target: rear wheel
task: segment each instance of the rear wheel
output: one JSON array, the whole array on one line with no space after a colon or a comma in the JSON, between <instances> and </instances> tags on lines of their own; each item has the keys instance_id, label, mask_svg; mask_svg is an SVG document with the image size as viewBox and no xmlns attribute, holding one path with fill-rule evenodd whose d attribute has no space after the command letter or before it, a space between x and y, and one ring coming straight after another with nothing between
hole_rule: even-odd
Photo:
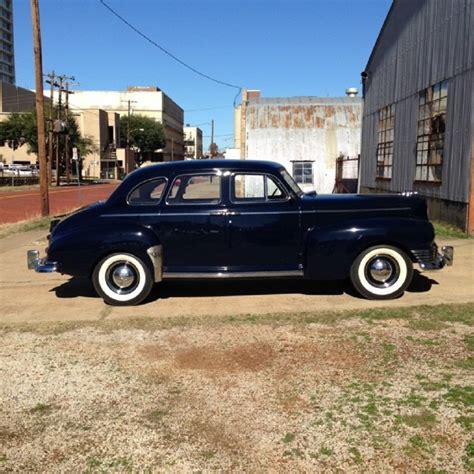
<instances>
[{"instance_id":1,"label":"rear wheel","mask_svg":"<svg viewBox=\"0 0 474 474\"><path fill-rule=\"evenodd\" d=\"M116 253L107 256L98 263L93 272L93 284L98 294L103 298L106 303L117 306L136 305L143 301L149 294L153 286L153 281L151 273L147 265L139 258L131 254L125 253Z\"/></svg>"},{"instance_id":2,"label":"rear wheel","mask_svg":"<svg viewBox=\"0 0 474 474\"><path fill-rule=\"evenodd\" d=\"M350 278L355 289L363 296L369 299L377 299L379 300L396 298L402 294L410 284L413 276L413 266L411 261L405 252L395 247L389 246L374 246L363 251L355 260L351 268Z\"/></svg>"}]
</instances>

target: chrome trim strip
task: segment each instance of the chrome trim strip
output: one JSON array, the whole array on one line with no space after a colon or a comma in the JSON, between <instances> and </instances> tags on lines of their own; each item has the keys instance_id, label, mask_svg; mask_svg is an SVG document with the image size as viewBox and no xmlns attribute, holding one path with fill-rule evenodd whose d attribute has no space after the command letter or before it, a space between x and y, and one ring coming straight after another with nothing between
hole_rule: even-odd
<instances>
[{"instance_id":1,"label":"chrome trim strip","mask_svg":"<svg viewBox=\"0 0 474 474\"><path fill-rule=\"evenodd\" d=\"M268 271L246 272L163 272L162 279L213 279L215 278L220 279L243 278L258 278L281 277L303 277L305 273L301 270L297 270L293 271Z\"/></svg>"},{"instance_id":2,"label":"chrome trim strip","mask_svg":"<svg viewBox=\"0 0 474 474\"><path fill-rule=\"evenodd\" d=\"M147 254L149 255L154 267L154 282L158 282L162 281L163 277L163 273L162 269L163 265L162 250L162 245L157 245L147 249Z\"/></svg>"},{"instance_id":3,"label":"chrome trim strip","mask_svg":"<svg viewBox=\"0 0 474 474\"><path fill-rule=\"evenodd\" d=\"M328 213L344 213L367 212L392 211L399 211L410 210L410 207L401 207L399 208L389 208L367 209L353 209L331 210L308 210L298 211L300 210L290 211L245 211L238 213L241 215L259 215L297 214ZM216 214L215 211L209 211L207 212L196 212L170 213L166 212L152 213L120 214L105 214L100 217L127 217L150 216L169 216L173 217L178 216L190 216L197 215L218 216L235 215L230 213L234 211L221 211L225 214Z\"/></svg>"},{"instance_id":4,"label":"chrome trim strip","mask_svg":"<svg viewBox=\"0 0 474 474\"><path fill-rule=\"evenodd\" d=\"M310 213L314 212L319 213L345 213L364 212L368 212L391 211L395 211L410 210L410 207L398 207L396 208L385 208L363 209L338 209L322 210L318 209L307 211L300 211L303 213Z\"/></svg>"}]
</instances>

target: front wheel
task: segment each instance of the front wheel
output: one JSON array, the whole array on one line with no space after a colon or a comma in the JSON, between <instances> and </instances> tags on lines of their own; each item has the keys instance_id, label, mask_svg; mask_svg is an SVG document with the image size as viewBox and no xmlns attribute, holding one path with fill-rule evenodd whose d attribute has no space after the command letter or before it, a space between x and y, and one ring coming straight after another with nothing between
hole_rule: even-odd
<instances>
[{"instance_id":1,"label":"front wheel","mask_svg":"<svg viewBox=\"0 0 474 474\"><path fill-rule=\"evenodd\" d=\"M136 305L143 301L149 294L153 286L153 279L149 268L142 260L132 254L124 253L115 253L103 258L96 266L93 273L93 282L96 292L103 298L106 303L116 306Z\"/></svg>"},{"instance_id":2,"label":"front wheel","mask_svg":"<svg viewBox=\"0 0 474 474\"><path fill-rule=\"evenodd\" d=\"M376 300L391 299L396 298L402 294L411 283L413 276L413 266L411 261L405 252L395 247L389 246L374 246L363 251L355 260L352 265L350 276L353 285L358 292L366 298Z\"/></svg>"}]
</instances>

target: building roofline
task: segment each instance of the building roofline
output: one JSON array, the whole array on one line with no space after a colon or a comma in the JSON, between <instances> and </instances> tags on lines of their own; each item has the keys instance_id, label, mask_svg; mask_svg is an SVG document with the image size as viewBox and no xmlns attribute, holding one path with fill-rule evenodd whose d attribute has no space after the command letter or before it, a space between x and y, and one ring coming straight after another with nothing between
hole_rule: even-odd
<instances>
[{"instance_id":1,"label":"building roofline","mask_svg":"<svg viewBox=\"0 0 474 474\"><path fill-rule=\"evenodd\" d=\"M397 0L392 0L392 3L383 23L375 42L368 60L366 65L364 71L368 71L371 62L379 45L381 41L382 36L384 33L388 23L389 19L393 13L394 7Z\"/></svg>"}]
</instances>

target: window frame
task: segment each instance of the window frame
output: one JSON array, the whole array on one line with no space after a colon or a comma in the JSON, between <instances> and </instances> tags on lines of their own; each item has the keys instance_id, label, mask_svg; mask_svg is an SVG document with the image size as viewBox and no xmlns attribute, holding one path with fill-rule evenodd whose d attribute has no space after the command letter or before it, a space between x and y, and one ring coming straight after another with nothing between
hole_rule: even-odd
<instances>
[{"instance_id":1,"label":"window frame","mask_svg":"<svg viewBox=\"0 0 474 474\"><path fill-rule=\"evenodd\" d=\"M178 206L195 205L199 206L214 205L218 205L222 203L223 191L223 179L224 173L216 171L214 172L202 172L186 173L180 174L175 176L167 192L166 198L165 202L166 206ZM185 176L214 176L220 178L219 193L219 198L217 202L210 202L210 200L207 202L192 202L193 200L182 202L169 202L170 195L176 180Z\"/></svg>"},{"instance_id":2,"label":"window frame","mask_svg":"<svg viewBox=\"0 0 474 474\"><path fill-rule=\"evenodd\" d=\"M394 143L395 135L395 122L396 110L395 103L391 103L379 109L378 114L377 144L376 153L376 179L390 181L393 176ZM387 139L387 134L389 137L391 132L392 139ZM382 170L382 175L379 174L380 167ZM385 173L388 169L388 175ZM389 125L391 121L391 128Z\"/></svg>"},{"instance_id":3,"label":"window frame","mask_svg":"<svg viewBox=\"0 0 474 474\"><path fill-rule=\"evenodd\" d=\"M415 155L415 171L414 182L417 183L431 185L441 185L443 181L442 176L444 159L446 132L446 125L448 108L449 92L449 82L447 79L438 82L420 91L418 95L418 105L417 128ZM442 117L444 120L444 128L442 132L433 132L433 122ZM440 154L440 163L430 163L432 154ZM439 170L440 179L430 179L429 172L433 167L433 175ZM417 178L418 169L421 169L421 178ZM445 104L444 110L440 108L444 98ZM439 96L434 97L437 91ZM426 127L429 128L428 132L425 131ZM446 95L442 95L444 90Z\"/></svg>"},{"instance_id":4,"label":"window frame","mask_svg":"<svg viewBox=\"0 0 474 474\"><path fill-rule=\"evenodd\" d=\"M293 160L292 162L291 160L292 166L292 173L291 175L294 180L298 186L303 185L309 185L314 186L314 166L315 160ZM295 176L294 169L294 165L297 164L310 164L311 166L311 183L299 182L297 180ZM303 175L304 177L304 172Z\"/></svg>"},{"instance_id":5,"label":"window frame","mask_svg":"<svg viewBox=\"0 0 474 474\"><path fill-rule=\"evenodd\" d=\"M270 173L262 172L235 171L231 173L229 181L229 199L230 203L238 205L243 204L245 205L252 204L283 203L288 201L292 198L286 187L278 177ZM240 199L235 198L234 185L236 175L260 175L265 177L264 184L264 190L265 198L244 198ZM268 199L267 192L267 180L272 178L274 179L285 194L285 199Z\"/></svg>"},{"instance_id":6,"label":"window frame","mask_svg":"<svg viewBox=\"0 0 474 474\"><path fill-rule=\"evenodd\" d=\"M127 195L126 201L127 205L134 206L158 206L163 200L163 196L167 193L168 179L164 176L158 176L146 180L139 183L132 188ZM134 192L140 187L152 181L158 180L163 178L165 186L160 198L157 202L151 203L150 202L146 203L130 203L130 195Z\"/></svg>"}]
</instances>

